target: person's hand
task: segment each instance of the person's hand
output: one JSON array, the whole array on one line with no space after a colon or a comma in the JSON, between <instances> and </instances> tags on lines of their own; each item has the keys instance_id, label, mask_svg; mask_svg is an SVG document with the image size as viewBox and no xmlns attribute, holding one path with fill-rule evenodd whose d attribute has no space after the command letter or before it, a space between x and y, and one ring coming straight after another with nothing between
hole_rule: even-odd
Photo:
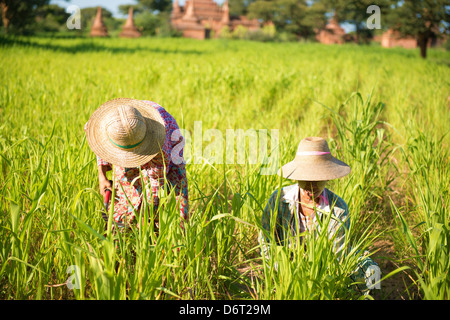
<instances>
[{"instance_id":1,"label":"person's hand","mask_svg":"<svg viewBox=\"0 0 450 320\"><path fill-rule=\"evenodd\" d=\"M111 181L106 178L100 177L99 178L99 184L100 194L101 192L102 196L105 196L105 193L106 189L112 190L112 185Z\"/></svg>"}]
</instances>

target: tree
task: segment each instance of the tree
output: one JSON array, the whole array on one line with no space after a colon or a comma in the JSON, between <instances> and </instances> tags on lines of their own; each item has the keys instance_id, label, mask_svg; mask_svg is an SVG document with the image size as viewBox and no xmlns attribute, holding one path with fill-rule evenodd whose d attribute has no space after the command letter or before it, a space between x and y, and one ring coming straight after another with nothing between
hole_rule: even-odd
<instances>
[{"instance_id":1,"label":"tree","mask_svg":"<svg viewBox=\"0 0 450 320\"><path fill-rule=\"evenodd\" d=\"M144 11L142 6L134 4L126 4L124 5L119 5L119 12L125 15L127 15L129 11L129 8L133 8L133 14L135 15Z\"/></svg>"},{"instance_id":2,"label":"tree","mask_svg":"<svg viewBox=\"0 0 450 320\"><path fill-rule=\"evenodd\" d=\"M60 30L65 27L65 23L70 16L70 14L66 12L65 8L59 6L54 4L49 5L45 5L37 9L36 14L36 26L38 30L46 32L51 31L56 31Z\"/></svg>"},{"instance_id":3,"label":"tree","mask_svg":"<svg viewBox=\"0 0 450 320\"><path fill-rule=\"evenodd\" d=\"M170 12L172 8L172 0L137 0L138 4L144 8L152 11L165 12Z\"/></svg>"},{"instance_id":4,"label":"tree","mask_svg":"<svg viewBox=\"0 0 450 320\"><path fill-rule=\"evenodd\" d=\"M314 37L318 30L322 29L326 24L327 22L325 14L326 12L326 7L319 1L314 1L307 7L307 11L300 23L304 26L303 32L303 36L306 38Z\"/></svg>"},{"instance_id":5,"label":"tree","mask_svg":"<svg viewBox=\"0 0 450 320\"><path fill-rule=\"evenodd\" d=\"M367 8L372 5L377 5L380 10L381 16L385 16L389 9L390 0L379 0L375 1L371 0L320 0L326 8L329 13L334 13L340 23L346 22L355 26L355 41L358 43L367 41L372 35L372 30L367 29L366 22L370 15L367 12Z\"/></svg>"},{"instance_id":6,"label":"tree","mask_svg":"<svg viewBox=\"0 0 450 320\"><path fill-rule=\"evenodd\" d=\"M175 35L176 31L172 29L170 22L170 15L172 8L172 0L137 0L137 4L130 4L120 5L119 10L124 14L128 14L129 7L133 7L133 11L135 16L135 23L138 28L141 29L143 35L156 35L168 36Z\"/></svg>"},{"instance_id":7,"label":"tree","mask_svg":"<svg viewBox=\"0 0 450 320\"><path fill-rule=\"evenodd\" d=\"M228 0L230 17L231 16L243 16L247 15L249 5L255 0Z\"/></svg>"},{"instance_id":8,"label":"tree","mask_svg":"<svg viewBox=\"0 0 450 320\"><path fill-rule=\"evenodd\" d=\"M251 3L248 8L248 14L249 18L257 18L262 20L265 22L273 22L277 30L287 32L295 35L299 38L309 38L313 36L315 32L315 29L319 29L325 25L325 7L319 3L303 0L258 0Z\"/></svg>"},{"instance_id":9,"label":"tree","mask_svg":"<svg viewBox=\"0 0 450 320\"><path fill-rule=\"evenodd\" d=\"M7 33L11 30L17 33L31 33L32 31L31 26L34 24L36 15L38 8L48 4L50 0L0 0L1 17L3 24L4 32Z\"/></svg>"},{"instance_id":10,"label":"tree","mask_svg":"<svg viewBox=\"0 0 450 320\"><path fill-rule=\"evenodd\" d=\"M157 29L160 23L160 20L158 16L147 10L137 14L136 13L135 24L141 31L143 36L152 36L156 35Z\"/></svg>"},{"instance_id":11,"label":"tree","mask_svg":"<svg viewBox=\"0 0 450 320\"><path fill-rule=\"evenodd\" d=\"M417 44L420 49L420 54L422 58L426 58L427 54L427 47L429 42L432 38L436 38L449 31L449 19L450 13L449 8L450 4L448 0L411 0L407 1L392 1L392 6L387 18L388 25L394 30L398 31L403 36L411 36L417 39Z\"/></svg>"},{"instance_id":12,"label":"tree","mask_svg":"<svg viewBox=\"0 0 450 320\"><path fill-rule=\"evenodd\" d=\"M296 27L295 28L291 27L295 34L300 37L305 39L314 38L318 30L322 29L326 25L327 21L325 14L326 13L326 9L324 5L318 1L306 1L307 5L303 5L299 8L301 12L291 16L294 18L293 23Z\"/></svg>"},{"instance_id":13,"label":"tree","mask_svg":"<svg viewBox=\"0 0 450 320\"><path fill-rule=\"evenodd\" d=\"M263 20L265 22L275 22L277 13L278 15L277 5L275 0L257 0L249 5L248 10L249 14L248 15L250 19L255 18Z\"/></svg>"}]
</instances>

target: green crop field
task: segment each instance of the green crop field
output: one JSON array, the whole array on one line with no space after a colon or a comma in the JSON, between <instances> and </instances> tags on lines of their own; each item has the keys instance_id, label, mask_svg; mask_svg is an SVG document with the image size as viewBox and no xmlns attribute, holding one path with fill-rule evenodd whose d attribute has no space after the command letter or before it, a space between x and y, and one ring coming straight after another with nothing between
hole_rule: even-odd
<instances>
[{"instance_id":1,"label":"green crop field","mask_svg":"<svg viewBox=\"0 0 450 320\"><path fill-rule=\"evenodd\" d=\"M37 38L0 38L0 299L7 299L291 299L448 299L450 292L450 233L449 218L450 198L449 137L450 109L450 52L430 48L427 60L420 59L418 50L386 49L376 46L341 45L329 46L313 43L263 43L244 41L143 38L139 39ZM179 227L179 216L171 195L162 195L159 235L150 225L124 233L105 232L101 215L103 200L98 191L98 177L95 158L86 141L83 127L94 110L107 101L119 97L156 101L171 113L188 136L186 149L191 218L183 234ZM356 253L336 259L325 233L318 235L305 250L271 246L272 259L262 260L258 240L263 209L273 190L293 183L276 175L260 174L264 161L217 161L209 152L229 129L273 133L268 139L272 164L277 168L293 159L300 140L308 136L327 137L333 155L351 165L352 173L342 179L329 182L328 187L343 198L350 207L351 235L346 244L350 250L368 253L379 265L382 272L381 288L364 295L349 277L358 265Z\"/></svg>"}]
</instances>

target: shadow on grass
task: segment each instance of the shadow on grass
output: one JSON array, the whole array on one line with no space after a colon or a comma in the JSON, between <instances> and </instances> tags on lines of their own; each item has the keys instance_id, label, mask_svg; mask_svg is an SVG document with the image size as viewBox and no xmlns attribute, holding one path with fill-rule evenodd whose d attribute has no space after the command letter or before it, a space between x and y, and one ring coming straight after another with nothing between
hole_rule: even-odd
<instances>
[{"instance_id":1,"label":"shadow on grass","mask_svg":"<svg viewBox=\"0 0 450 320\"><path fill-rule=\"evenodd\" d=\"M41 43L36 41L32 38L15 37L7 36L0 36L0 48L17 46L22 47L26 47L69 53L100 52L125 53L133 53L143 51L166 54L188 54L199 55L204 53L203 51L186 49L180 49L176 48L172 49L152 48L145 46L141 46L141 43L132 45L131 47L113 45L109 46L99 43L93 39L84 38L86 40L80 43L71 44L69 39L67 39L67 45L63 45L56 43L51 43L51 38L48 39L46 43ZM75 38L78 39L84 39L82 38Z\"/></svg>"}]
</instances>

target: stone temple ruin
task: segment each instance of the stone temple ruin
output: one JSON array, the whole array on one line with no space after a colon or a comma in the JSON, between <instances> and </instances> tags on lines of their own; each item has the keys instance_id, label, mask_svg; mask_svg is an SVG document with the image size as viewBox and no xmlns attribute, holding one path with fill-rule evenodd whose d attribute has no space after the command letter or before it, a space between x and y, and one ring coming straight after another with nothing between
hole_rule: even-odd
<instances>
[{"instance_id":1,"label":"stone temple ruin","mask_svg":"<svg viewBox=\"0 0 450 320\"><path fill-rule=\"evenodd\" d=\"M137 28L134 23L133 14L133 8L130 6L127 20L123 27L122 31L119 35L119 37L130 38L136 38L141 36L141 32ZM96 16L93 23L92 28L91 26L90 36L95 37L107 37L108 33L107 29L103 21L102 14L102 8L98 6Z\"/></svg>"},{"instance_id":2,"label":"stone temple ruin","mask_svg":"<svg viewBox=\"0 0 450 320\"><path fill-rule=\"evenodd\" d=\"M335 15L334 15L327 24L324 29L320 30L317 31L316 36L316 40L322 43L327 44L343 44L345 41L345 37L346 33L344 29L340 26L338 21Z\"/></svg>"},{"instance_id":3,"label":"stone temple ruin","mask_svg":"<svg viewBox=\"0 0 450 320\"><path fill-rule=\"evenodd\" d=\"M417 40L416 38L409 36L401 36L400 32L389 29L380 36L376 37L374 40L381 43L381 46L387 48L400 47L410 49L414 49L418 47ZM438 46L442 45L446 41L445 37L439 38L433 36L428 40L427 47L429 48Z\"/></svg>"},{"instance_id":4,"label":"stone temple ruin","mask_svg":"<svg viewBox=\"0 0 450 320\"><path fill-rule=\"evenodd\" d=\"M260 29L261 25L257 19L250 20L245 16L230 16L229 9L228 0L226 0L221 7L212 0L186 0L185 6L180 6L178 0L174 0L171 16L171 23L174 28L182 33L183 37L199 39L206 39L219 36L221 31L225 28L232 32L239 26L243 26L250 31L254 31ZM334 16L329 22L324 29L317 31L316 39L321 43L332 44L340 44L345 42L344 38L345 32L339 25L337 20ZM119 36L121 37L134 38L140 37L141 33L135 25L133 17L133 8L130 7L127 20ZM108 37L108 32L103 20L101 7L97 7L97 12L90 34L93 37Z\"/></svg>"},{"instance_id":5,"label":"stone temple ruin","mask_svg":"<svg viewBox=\"0 0 450 320\"><path fill-rule=\"evenodd\" d=\"M238 26L242 26L246 28L250 31L254 31L260 29L261 25L257 19L250 20L244 16L235 17L230 15L229 10L228 0L226 0L221 7L212 0L186 0L185 6L180 6L178 0L174 0L171 16L171 23L174 28L182 33L183 37L199 39L206 39L219 36L222 30L227 27L229 31L235 30ZM351 39L345 31L340 25L336 15L333 16L322 30L316 30L316 40L325 44L343 44ZM417 48L417 40L412 37L401 36L400 33L389 29L381 35L375 37L374 42L380 42L382 47L390 48L395 47L412 48ZM119 36L129 38L136 38L141 36L141 33L135 25L133 17L133 8L130 7L127 19ZM90 35L93 37L108 37L108 32L102 17L102 8L98 7L94 22L91 28ZM435 38L429 40L428 47L434 47L442 44L446 39Z\"/></svg>"},{"instance_id":6,"label":"stone temple ruin","mask_svg":"<svg viewBox=\"0 0 450 320\"><path fill-rule=\"evenodd\" d=\"M223 3L222 7L212 0L186 0L185 6L180 6L177 0L174 1L171 17L171 23L174 28L182 33L184 37L200 39L206 39L218 36L225 26L231 31L241 25L251 31L260 29L260 24L257 19L250 20L244 16L236 17L230 16L229 11L228 0Z\"/></svg>"},{"instance_id":7,"label":"stone temple ruin","mask_svg":"<svg viewBox=\"0 0 450 320\"><path fill-rule=\"evenodd\" d=\"M107 37L108 35L107 29L104 23L103 24L102 13L102 8L98 6L96 16L90 32L90 36L97 37Z\"/></svg>"},{"instance_id":8,"label":"stone temple ruin","mask_svg":"<svg viewBox=\"0 0 450 320\"><path fill-rule=\"evenodd\" d=\"M140 37L141 33L137 28L134 23L133 14L133 9L131 6L128 13L128 17L124 26L123 27L122 32L118 35L121 37L129 38L133 38Z\"/></svg>"}]
</instances>

